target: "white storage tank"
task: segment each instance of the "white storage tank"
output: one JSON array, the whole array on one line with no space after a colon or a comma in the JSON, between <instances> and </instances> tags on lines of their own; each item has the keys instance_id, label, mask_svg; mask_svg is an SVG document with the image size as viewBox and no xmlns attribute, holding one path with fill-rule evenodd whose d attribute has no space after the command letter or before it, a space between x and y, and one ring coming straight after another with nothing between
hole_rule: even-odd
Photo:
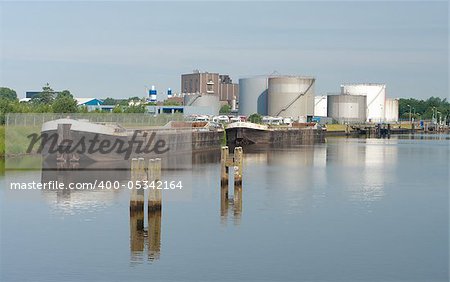
<instances>
[{"instance_id":1,"label":"white storage tank","mask_svg":"<svg viewBox=\"0 0 450 282\"><path fill-rule=\"evenodd\" d=\"M367 117L367 122L372 122L376 123L380 122L384 122L385 118L385 108L386 88L386 84L370 83L366 83L364 84L345 84L341 85L341 94L356 95L363 95L367 97L366 113Z\"/></svg>"},{"instance_id":2,"label":"white storage tank","mask_svg":"<svg viewBox=\"0 0 450 282\"><path fill-rule=\"evenodd\" d=\"M366 103L367 97L363 95L328 95L327 100L327 113L328 117L332 118L340 123L362 123L366 122Z\"/></svg>"},{"instance_id":3,"label":"white storage tank","mask_svg":"<svg viewBox=\"0 0 450 282\"><path fill-rule=\"evenodd\" d=\"M187 106L207 107L211 108L211 112L217 115L219 114L220 106L219 95L215 94L185 94L184 99L184 105Z\"/></svg>"},{"instance_id":4,"label":"white storage tank","mask_svg":"<svg viewBox=\"0 0 450 282\"><path fill-rule=\"evenodd\" d=\"M314 116L321 117L326 117L327 115L327 95L323 95L319 96L315 96L314 99Z\"/></svg>"},{"instance_id":5,"label":"white storage tank","mask_svg":"<svg viewBox=\"0 0 450 282\"><path fill-rule=\"evenodd\" d=\"M256 77L243 78L239 79L239 114L248 116L252 114L257 113L264 116L267 115L267 100L268 80L268 76L254 76Z\"/></svg>"},{"instance_id":6,"label":"white storage tank","mask_svg":"<svg viewBox=\"0 0 450 282\"><path fill-rule=\"evenodd\" d=\"M388 122L398 122L399 116L399 100L395 98L386 98L385 113L385 121Z\"/></svg>"},{"instance_id":7,"label":"white storage tank","mask_svg":"<svg viewBox=\"0 0 450 282\"><path fill-rule=\"evenodd\" d=\"M315 79L311 77L295 76L280 76L278 77L270 77L268 80L268 115L273 116L290 117L297 119L302 116L314 116L314 89Z\"/></svg>"}]
</instances>

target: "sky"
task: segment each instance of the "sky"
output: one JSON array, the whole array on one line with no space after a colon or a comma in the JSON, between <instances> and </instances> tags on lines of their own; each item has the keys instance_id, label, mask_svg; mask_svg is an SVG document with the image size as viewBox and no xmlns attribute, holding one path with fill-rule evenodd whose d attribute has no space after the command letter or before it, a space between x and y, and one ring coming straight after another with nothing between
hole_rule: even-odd
<instances>
[{"instance_id":1,"label":"sky","mask_svg":"<svg viewBox=\"0 0 450 282\"><path fill-rule=\"evenodd\" d=\"M449 8L448 1L385 2L373 1L358 2L344 1L322 2L167 2L0 2L0 86L14 88L20 97L25 97L25 91L39 91L47 81L55 90L69 89L75 97L122 98L145 95L145 88L155 84L160 94L170 87L177 93L180 89L180 75L196 69L230 75L236 83L239 78L276 72L280 74L314 76L316 80L316 95L339 92L341 83L387 83L387 97L411 97L425 99L431 96L448 97L448 39L449 33L448 20Z\"/></svg>"}]
</instances>

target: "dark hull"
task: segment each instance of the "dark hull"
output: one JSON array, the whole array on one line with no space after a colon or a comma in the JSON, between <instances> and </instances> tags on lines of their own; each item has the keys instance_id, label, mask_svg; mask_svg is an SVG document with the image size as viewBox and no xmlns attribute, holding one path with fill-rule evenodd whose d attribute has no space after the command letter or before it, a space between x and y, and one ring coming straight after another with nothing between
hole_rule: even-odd
<instances>
[{"instance_id":1,"label":"dark hull","mask_svg":"<svg viewBox=\"0 0 450 282\"><path fill-rule=\"evenodd\" d=\"M271 130L263 130L244 127L233 128L226 129L227 144L231 146L237 146L257 144L260 145L295 145L308 144L321 143L325 142L325 135L322 129L309 129Z\"/></svg>"},{"instance_id":2,"label":"dark hull","mask_svg":"<svg viewBox=\"0 0 450 282\"><path fill-rule=\"evenodd\" d=\"M232 128L226 129L227 144L239 146L243 145L260 144L271 144L271 131L242 127Z\"/></svg>"}]
</instances>

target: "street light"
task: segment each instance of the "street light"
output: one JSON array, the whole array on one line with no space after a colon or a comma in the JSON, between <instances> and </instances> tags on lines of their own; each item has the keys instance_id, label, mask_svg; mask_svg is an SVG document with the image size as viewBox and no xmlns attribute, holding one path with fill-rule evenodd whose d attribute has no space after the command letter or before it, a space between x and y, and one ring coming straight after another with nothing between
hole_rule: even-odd
<instances>
[{"instance_id":1,"label":"street light","mask_svg":"<svg viewBox=\"0 0 450 282\"><path fill-rule=\"evenodd\" d=\"M409 108L409 120L412 128L412 121L411 112L412 108L409 104L407 105Z\"/></svg>"}]
</instances>

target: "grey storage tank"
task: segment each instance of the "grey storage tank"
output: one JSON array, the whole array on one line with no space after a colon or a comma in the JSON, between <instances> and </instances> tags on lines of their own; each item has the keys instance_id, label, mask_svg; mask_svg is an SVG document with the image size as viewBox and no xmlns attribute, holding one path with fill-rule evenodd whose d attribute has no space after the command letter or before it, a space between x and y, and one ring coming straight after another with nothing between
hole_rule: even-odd
<instances>
[{"instance_id":1,"label":"grey storage tank","mask_svg":"<svg viewBox=\"0 0 450 282\"><path fill-rule=\"evenodd\" d=\"M298 120L301 117L314 116L314 90L315 78L300 76L280 76L278 77L270 77L268 80L268 115L272 116L291 117Z\"/></svg>"},{"instance_id":2,"label":"grey storage tank","mask_svg":"<svg viewBox=\"0 0 450 282\"><path fill-rule=\"evenodd\" d=\"M268 80L268 76L257 76L255 77L243 78L239 79L239 109L238 111L240 115L244 115L248 116L252 114L257 113L261 115L267 115L267 100Z\"/></svg>"},{"instance_id":3,"label":"grey storage tank","mask_svg":"<svg viewBox=\"0 0 450 282\"><path fill-rule=\"evenodd\" d=\"M335 120L340 123L364 123L366 120L366 110L367 96L363 95L350 95L343 94L339 95L328 95L327 100L327 115Z\"/></svg>"}]
</instances>

